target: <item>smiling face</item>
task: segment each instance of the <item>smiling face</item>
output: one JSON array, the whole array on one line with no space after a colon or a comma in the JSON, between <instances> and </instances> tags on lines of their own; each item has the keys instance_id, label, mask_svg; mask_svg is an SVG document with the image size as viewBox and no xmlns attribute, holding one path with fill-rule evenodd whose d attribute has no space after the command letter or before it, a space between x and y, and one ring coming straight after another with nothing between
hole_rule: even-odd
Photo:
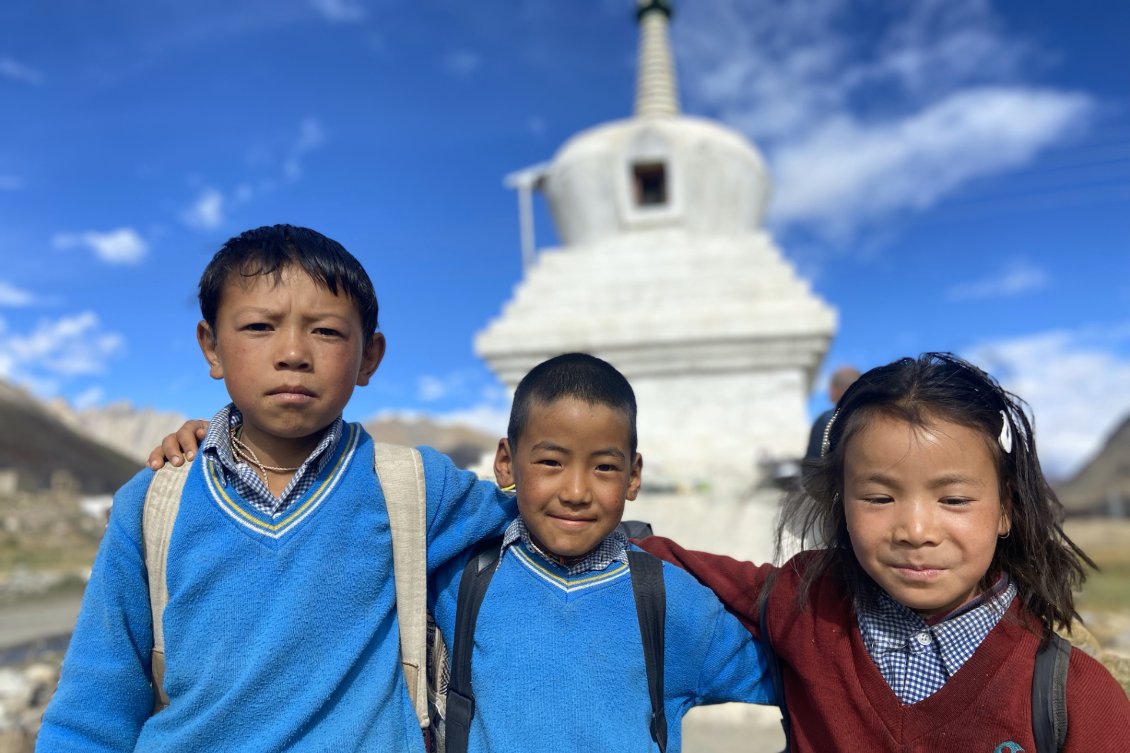
<instances>
[{"instance_id":1,"label":"smiling face","mask_svg":"<svg viewBox=\"0 0 1130 753\"><path fill-rule=\"evenodd\" d=\"M532 402L525 426L514 448L507 439L500 440L495 462L496 479L501 486L516 485L518 508L534 542L544 551L568 562L585 556L601 543L621 521L626 499L635 499L641 482L642 458L630 450L630 421L623 412L603 404L593 404L569 396L548 403Z\"/></svg>"},{"instance_id":2,"label":"smiling face","mask_svg":"<svg viewBox=\"0 0 1130 753\"><path fill-rule=\"evenodd\" d=\"M367 384L385 352L383 335L364 332L358 311L348 297L331 293L298 267L286 267L277 284L272 274L244 278L234 275L225 283L214 329L202 321L198 326L198 340L213 378L224 379L229 395L243 416L242 440L253 448L266 465L297 465L303 461L318 443L321 431L341 413L355 386Z\"/></svg>"},{"instance_id":3,"label":"smiling face","mask_svg":"<svg viewBox=\"0 0 1130 753\"><path fill-rule=\"evenodd\" d=\"M882 415L873 417L845 446L843 500L846 524L856 558L871 578L897 601L927 618L943 615L976 597L993 558L998 538L1009 531L1009 519L1000 497L996 462L981 433L950 421L934 420L922 428Z\"/></svg>"}]
</instances>

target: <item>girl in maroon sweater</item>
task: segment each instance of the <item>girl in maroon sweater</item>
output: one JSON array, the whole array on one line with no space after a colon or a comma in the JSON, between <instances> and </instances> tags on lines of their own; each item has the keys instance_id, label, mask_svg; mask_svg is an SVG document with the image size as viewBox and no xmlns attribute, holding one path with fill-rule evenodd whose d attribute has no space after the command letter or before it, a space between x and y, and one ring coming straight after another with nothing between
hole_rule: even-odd
<instances>
[{"instance_id":1,"label":"girl in maroon sweater","mask_svg":"<svg viewBox=\"0 0 1130 753\"><path fill-rule=\"evenodd\" d=\"M1040 469L1032 427L1019 399L978 368L951 355L932 353L869 370L845 392L825 433L821 457L805 464L802 487L786 500L777 534L778 552L786 535L798 535L802 544L828 546L803 552L778 569L688 550L658 536L645 540L642 547L691 571L740 616L754 636L768 641L778 655L791 725L790 750L798 753L838 751L1038 753L1033 730L1032 697L1034 657L1056 627L1066 628L1077 615L1073 598L1093 563L1061 530L1062 508ZM1073 753L1130 751L1130 701L1104 667L1080 650L1070 653L1066 690L1068 730L1061 750Z\"/></svg>"}]
</instances>

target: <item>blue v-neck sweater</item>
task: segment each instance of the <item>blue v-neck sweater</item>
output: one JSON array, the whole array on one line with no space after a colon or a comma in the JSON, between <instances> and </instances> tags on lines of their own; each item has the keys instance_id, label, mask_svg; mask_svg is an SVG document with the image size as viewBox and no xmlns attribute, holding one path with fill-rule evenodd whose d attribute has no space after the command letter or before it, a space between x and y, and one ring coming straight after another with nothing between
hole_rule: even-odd
<instances>
[{"instance_id":1,"label":"blue v-neck sweater","mask_svg":"<svg viewBox=\"0 0 1130 753\"><path fill-rule=\"evenodd\" d=\"M469 741L471 753L560 753L564 751L658 751L649 731L651 705L641 638L628 565L615 561L601 571L572 575L518 543L507 548L491 581L478 616L472 658L472 683L476 704ZM667 605L665 624L665 711L668 722L668 752L681 750L681 719L692 706L733 701L776 703L767 672L767 652L713 594L684 571L663 563ZM440 569L434 580L434 615L448 646L453 645L455 614L464 557Z\"/></svg>"},{"instance_id":2,"label":"blue v-neck sweater","mask_svg":"<svg viewBox=\"0 0 1130 753\"><path fill-rule=\"evenodd\" d=\"M358 424L349 424L332 458L311 490L276 519L262 513L219 482L208 461L198 461L189 473L168 551L168 605L164 618L169 708L151 717L150 659L152 627L141 535L143 499L153 474L145 469L118 492L65 661L58 690L45 715L37 751L422 751L422 738L400 668L389 521L373 467L373 443ZM427 493L428 568L431 573L485 536L500 533L514 514L513 501L434 451L422 447Z\"/></svg>"}]
</instances>

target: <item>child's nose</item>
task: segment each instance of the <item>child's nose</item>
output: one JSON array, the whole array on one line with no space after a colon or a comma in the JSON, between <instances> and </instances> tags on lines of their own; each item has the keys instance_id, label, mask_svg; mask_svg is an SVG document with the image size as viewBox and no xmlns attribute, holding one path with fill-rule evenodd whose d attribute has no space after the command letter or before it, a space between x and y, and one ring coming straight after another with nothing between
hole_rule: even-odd
<instances>
[{"instance_id":1,"label":"child's nose","mask_svg":"<svg viewBox=\"0 0 1130 753\"><path fill-rule=\"evenodd\" d=\"M895 536L900 541L915 546L920 546L932 543L936 543L937 539L933 505L926 501L916 500L909 500L895 504L896 514Z\"/></svg>"},{"instance_id":2,"label":"child's nose","mask_svg":"<svg viewBox=\"0 0 1130 753\"><path fill-rule=\"evenodd\" d=\"M568 471L562 484L561 497L563 501L569 504L579 505L591 502L591 490L586 473L580 469Z\"/></svg>"},{"instance_id":3,"label":"child's nose","mask_svg":"<svg viewBox=\"0 0 1130 753\"><path fill-rule=\"evenodd\" d=\"M296 370L304 370L310 368L311 363L307 340L301 333L288 330L284 330L278 340L278 349L275 362L276 368Z\"/></svg>"}]
</instances>

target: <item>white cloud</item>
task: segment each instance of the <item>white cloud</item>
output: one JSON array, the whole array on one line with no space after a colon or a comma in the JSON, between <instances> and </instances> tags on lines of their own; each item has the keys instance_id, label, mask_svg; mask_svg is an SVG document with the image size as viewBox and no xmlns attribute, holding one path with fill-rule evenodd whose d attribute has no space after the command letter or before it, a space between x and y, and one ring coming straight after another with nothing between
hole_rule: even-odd
<instances>
[{"instance_id":1,"label":"white cloud","mask_svg":"<svg viewBox=\"0 0 1130 753\"><path fill-rule=\"evenodd\" d=\"M43 385L54 384L53 380L82 375L102 373L108 360L122 352L125 342L120 334L104 331L97 315L89 311L53 320L42 321L30 334L15 334L0 330L0 376L24 383Z\"/></svg>"},{"instance_id":2,"label":"white cloud","mask_svg":"<svg viewBox=\"0 0 1130 753\"><path fill-rule=\"evenodd\" d=\"M283 173L287 179L293 181L299 179L302 174L302 167L301 158L309 152L321 147L326 141L324 129L315 118L306 118L299 124L299 133L287 149L287 153L283 161Z\"/></svg>"},{"instance_id":3,"label":"white cloud","mask_svg":"<svg viewBox=\"0 0 1130 753\"><path fill-rule=\"evenodd\" d=\"M105 392L101 387L93 386L85 390L73 398L72 403L73 407L77 410L82 410L96 407L104 401L105 397Z\"/></svg>"},{"instance_id":4,"label":"white cloud","mask_svg":"<svg viewBox=\"0 0 1130 753\"><path fill-rule=\"evenodd\" d=\"M433 402L455 396L466 395L469 388L468 383L468 375L464 372L458 371L439 376L433 375L422 375L417 380L417 399L423 402Z\"/></svg>"},{"instance_id":5,"label":"white cloud","mask_svg":"<svg viewBox=\"0 0 1130 753\"><path fill-rule=\"evenodd\" d=\"M17 82L34 85L42 84L44 78L43 74L30 66L8 57L0 57L0 76Z\"/></svg>"},{"instance_id":6,"label":"white cloud","mask_svg":"<svg viewBox=\"0 0 1130 753\"><path fill-rule=\"evenodd\" d=\"M201 192L196 201L183 212L181 216L183 221L189 226L197 229L206 230L214 229L220 226L224 220L224 212L225 198L222 192L212 187L206 187Z\"/></svg>"},{"instance_id":7,"label":"white cloud","mask_svg":"<svg viewBox=\"0 0 1130 753\"><path fill-rule=\"evenodd\" d=\"M56 248L65 249L77 247L85 247L91 249L103 261L110 264L132 264L140 262L148 252L148 245L138 232L129 226L105 232L89 231L78 233L61 233L54 236L53 243Z\"/></svg>"},{"instance_id":8,"label":"white cloud","mask_svg":"<svg viewBox=\"0 0 1130 753\"><path fill-rule=\"evenodd\" d=\"M30 304L35 300L35 296L29 292L18 288L4 280L0 280L0 306L7 307L22 307Z\"/></svg>"},{"instance_id":9,"label":"white cloud","mask_svg":"<svg viewBox=\"0 0 1130 753\"><path fill-rule=\"evenodd\" d=\"M724 120L745 133L767 152L777 188L770 216L780 224L810 223L834 237L845 238L861 227L928 207L972 180L1018 167L1089 122L1097 107L1087 94L1040 87L1022 79L1034 54L1026 43L1009 36L984 0L921 0L911 3L883 0L864 8L847 0L764 0L756 14L741 0L688 4L673 27L686 97L692 106ZM854 32L862 22L872 29L866 39Z\"/></svg>"},{"instance_id":10,"label":"white cloud","mask_svg":"<svg viewBox=\"0 0 1130 753\"><path fill-rule=\"evenodd\" d=\"M1047 273L1042 269L1022 260L1016 260L997 275L955 285L947 289L945 295L949 300L968 300L995 299L1018 296L1045 288L1049 282Z\"/></svg>"},{"instance_id":11,"label":"white cloud","mask_svg":"<svg viewBox=\"0 0 1130 753\"><path fill-rule=\"evenodd\" d=\"M439 63L440 68L449 74L458 78L468 78L476 72L482 65L482 57L477 53L467 50L458 50L446 54L440 58Z\"/></svg>"},{"instance_id":12,"label":"white cloud","mask_svg":"<svg viewBox=\"0 0 1130 753\"><path fill-rule=\"evenodd\" d=\"M968 357L998 377L1004 386L1028 402L1035 416L1037 445L1046 473L1062 478L1074 472L1100 449L1103 441L1130 412L1130 321L1118 328L1055 330L1012 339L983 343L973 349Z\"/></svg>"},{"instance_id":13,"label":"white cloud","mask_svg":"<svg viewBox=\"0 0 1130 753\"><path fill-rule=\"evenodd\" d=\"M365 18L365 10L363 5L355 0L311 0L312 6L328 20L335 22L356 22Z\"/></svg>"},{"instance_id":14,"label":"white cloud","mask_svg":"<svg viewBox=\"0 0 1130 753\"><path fill-rule=\"evenodd\" d=\"M18 176L6 174L0 174L0 191L14 191L21 190L24 186L24 180Z\"/></svg>"}]
</instances>

